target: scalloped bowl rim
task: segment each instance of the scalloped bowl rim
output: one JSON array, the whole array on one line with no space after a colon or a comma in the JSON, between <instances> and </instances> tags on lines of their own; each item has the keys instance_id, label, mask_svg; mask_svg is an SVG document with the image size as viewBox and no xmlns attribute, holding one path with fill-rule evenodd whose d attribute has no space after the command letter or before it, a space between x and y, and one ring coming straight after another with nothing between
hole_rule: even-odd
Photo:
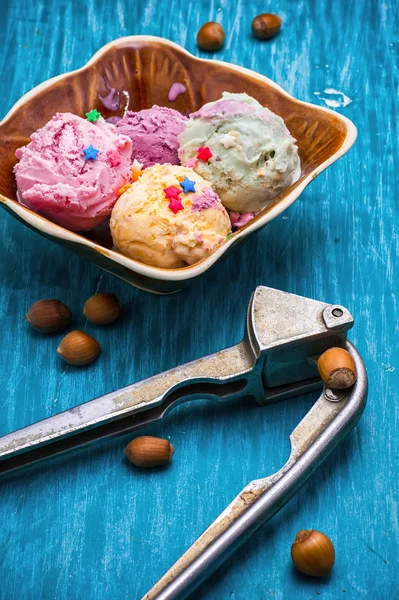
<instances>
[{"instance_id":1,"label":"scalloped bowl rim","mask_svg":"<svg viewBox=\"0 0 399 600\"><path fill-rule=\"evenodd\" d=\"M167 269L150 266L123 255L111 249L106 248L58 225L26 208L15 200L11 200L0 194L0 201L6 205L24 221L41 232L65 241L76 243L90 248L111 259L129 270L153 279L169 281L184 281L198 276L206 271L241 237L249 235L262 227L285 211L299 196L314 178L347 152L353 144L357 136L357 130L354 124L346 117L325 107L317 105L317 109L333 114L341 120L346 126L346 136L342 145L334 154L308 174L300 184L294 188L291 192L251 225L251 221L244 229L237 232L205 259L196 264L178 269ZM243 73L266 83L301 105L315 107L316 105L299 100L290 94L269 78L249 69L224 61L199 58L189 52L181 46L171 41L161 37L146 35L122 37L112 41L103 46L80 68L51 78L41 83L25 94L16 102L0 123L1 125L23 105L40 92L54 83L74 73L81 72L96 61L111 48L123 47L132 42L149 42L154 41L177 49L196 61L217 63L223 66L227 65L238 73Z\"/></svg>"}]
</instances>

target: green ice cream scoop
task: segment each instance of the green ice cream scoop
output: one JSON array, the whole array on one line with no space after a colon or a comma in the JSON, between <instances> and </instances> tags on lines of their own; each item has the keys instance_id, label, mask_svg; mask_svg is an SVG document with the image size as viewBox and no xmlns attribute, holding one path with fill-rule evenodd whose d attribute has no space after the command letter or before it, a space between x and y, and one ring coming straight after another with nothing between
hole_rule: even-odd
<instances>
[{"instance_id":1,"label":"green ice cream scoop","mask_svg":"<svg viewBox=\"0 0 399 600\"><path fill-rule=\"evenodd\" d=\"M208 180L221 199L225 207L237 212L258 212L298 178L300 169L298 151L295 141L282 119L253 98L244 93L236 94L224 92L222 99L205 104L201 109L191 115L179 137L179 157L182 163L192 167L203 177ZM206 160L198 159L198 149L208 147L213 156Z\"/></svg>"}]
</instances>

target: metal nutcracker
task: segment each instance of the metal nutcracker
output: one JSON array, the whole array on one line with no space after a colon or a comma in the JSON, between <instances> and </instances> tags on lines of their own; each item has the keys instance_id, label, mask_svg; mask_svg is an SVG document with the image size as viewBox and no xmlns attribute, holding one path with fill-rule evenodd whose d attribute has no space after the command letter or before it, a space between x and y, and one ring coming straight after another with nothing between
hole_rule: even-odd
<instances>
[{"instance_id":1,"label":"metal nutcracker","mask_svg":"<svg viewBox=\"0 0 399 600\"><path fill-rule=\"evenodd\" d=\"M353 345L346 338L347 332L353 325L353 318L343 306L332 305L261 286L254 291L249 305L244 340L237 345L178 367L83 404L0 438L0 475L62 453L114 436L131 432L163 418L168 411L182 402L207 398L225 402L241 396L253 396L262 406L323 387L317 371L317 358L330 347L340 346L348 350L354 359L358 380L350 390L334 390L324 387L319 398L290 435L291 453L285 465L276 474L250 482L223 512L142 599L163 600L184 599L254 531L273 516L296 492L316 468L355 425L363 412L367 395L367 377L363 361Z\"/></svg>"}]
</instances>

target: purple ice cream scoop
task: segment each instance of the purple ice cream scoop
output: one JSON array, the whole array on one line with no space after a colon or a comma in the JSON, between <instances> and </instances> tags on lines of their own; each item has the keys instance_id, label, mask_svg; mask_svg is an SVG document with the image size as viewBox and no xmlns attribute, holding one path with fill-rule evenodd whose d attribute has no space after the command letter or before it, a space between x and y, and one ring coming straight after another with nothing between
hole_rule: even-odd
<instances>
[{"instance_id":1,"label":"purple ice cream scoop","mask_svg":"<svg viewBox=\"0 0 399 600\"><path fill-rule=\"evenodd\" d=\"M116 125L118 133L129 136L133 141L132 161L135 159L143 164L144 168L152 166L157 163L162 164L169 163L175 165L180 164L178 156L178 135L183 131L185 123L188 119L178 111L167 107L160 107L155 104L152 108L142 110L138 112L128 111L125 115Z\"/></svg>"}]
</instances>

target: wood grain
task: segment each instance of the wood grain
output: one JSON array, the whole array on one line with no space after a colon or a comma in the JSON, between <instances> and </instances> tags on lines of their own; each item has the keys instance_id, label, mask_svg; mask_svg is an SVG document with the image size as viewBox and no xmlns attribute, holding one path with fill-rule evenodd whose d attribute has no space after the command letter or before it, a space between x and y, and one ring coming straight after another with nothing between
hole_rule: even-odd
<instances>
[{"instance_id":1,"label":"wood grain","mask_svg":"<svg viewBox=\"0 0 399 600\"><path fill-rule=\"evenodd\" d=\"M199 600L307 600L311 597L393 599L398 597L399 518L398 513L399 428L398 365L398 175L398 15L395 0L321 1L244 0L147 2L52 0L2 0L0 28L1 118L23 93L47 78L83 65L97 49L112 39L129 34L159 34L179 43L199 56L194 37L199 26L209 18L223 23L226 31L226 47L214 57L262 72L302 100L323 103L313 93L331 87L346 93L353 100L342 112L356 123L360 134L353 149L312 184L293 207L188 290L171 297L154 297L135 289L28 230L2 211L0 215L0 307L2 342L0 348L0 434L188 360L236 343L242 336L246 306L253 288L261 283L325 301L342 303L354 314L356 322L350 337L366 360L371 385L368 408L354 433L345 441L288 506L193 596ZM234 405L203 403L178 409L148 433L170 438L176 450L169 468L142 473L126 462L122 451L129 436L65 459L60 459L0 482L0 600L99 600L105 598L138 600L250 480L276 471L288 457L288 436L314 398L304 397L266 408L240 402ZM73 309L75 326L95 335L103 345L103 354L92 367L82 370L61 364L55 352L59 336L44 337L28 329L23 314L36 299L58 297ZM317 528L329 535L336 545L337 561L332 576L323 583L294 573L289 556L291 542L300 528ZM97 290L115 292L124 304L124 317L114 325L101 329L85 322L81 310L86 299ZM250 24L256 13L276 11L285 22L280 35L265 44L252 38Z\"/></svg>"}]
</instances>

